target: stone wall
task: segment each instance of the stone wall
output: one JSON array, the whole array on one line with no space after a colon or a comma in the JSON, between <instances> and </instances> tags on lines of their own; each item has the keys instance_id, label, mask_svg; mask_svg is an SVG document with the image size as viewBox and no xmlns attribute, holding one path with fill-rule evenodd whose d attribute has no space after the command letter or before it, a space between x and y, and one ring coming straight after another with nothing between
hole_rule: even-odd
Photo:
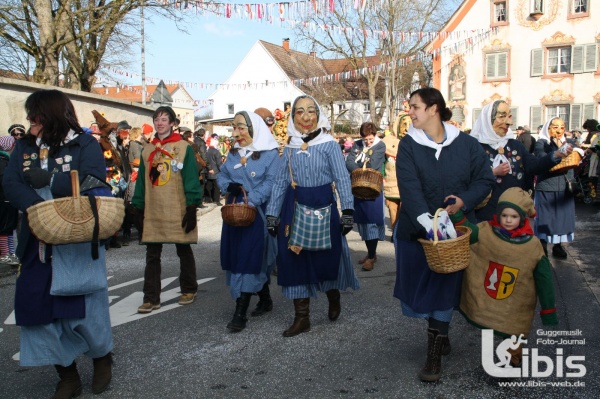
<instances>
[{"instance_id":1,"label":"stone wall","mask_svg":"<svg viewBox=\"0 0 600 399\"><path fill-rule=\"evenodd\" d=\"M85 92L60 88L12 79L0 78L0 135L6 135L9 126L15 123L23 124L28 128L24 106L26 98L33 92L40 89L59 89L69 96L74 105L80 125L87 128L94 120L91 110L96 110L101 113L111 122L118 122L125 120L133 127L139 127L144 123L152 124L152 117L155 107L146 106L136 103L112 99L102 96Z\"/></svg>"}]
</instances>

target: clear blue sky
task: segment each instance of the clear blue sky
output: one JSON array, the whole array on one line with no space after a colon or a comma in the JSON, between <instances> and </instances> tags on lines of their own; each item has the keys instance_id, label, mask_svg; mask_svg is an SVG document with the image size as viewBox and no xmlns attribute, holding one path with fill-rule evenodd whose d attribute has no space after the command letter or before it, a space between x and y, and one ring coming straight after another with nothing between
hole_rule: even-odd
<instances>
[{"instance_id":1,"label":"clear blue sky","mask_svg":"<svg viewBox=\"0 0 600 399\"><path fill-rule=\"evenodd\" d=\"M238 19L229 19L212 16L198 16L193 19L194 26L188 27L189 34L181 33L171 21L155 18L145 24L146 34L146 76L166 80L197 83L224 83L257 41L261 40L280 45L283 38L290 38L291 48L300 50L295 45L291 30L284 25L280 26L276 24L270 25L263 23ZM205 100L215 89L198 89L185 87L195 100ZM141 56L138 52L133 58L131 72L141 74ZM141 77L130 79L124 81L129 84L141 85Z\"/></svg>"}]
</instances>

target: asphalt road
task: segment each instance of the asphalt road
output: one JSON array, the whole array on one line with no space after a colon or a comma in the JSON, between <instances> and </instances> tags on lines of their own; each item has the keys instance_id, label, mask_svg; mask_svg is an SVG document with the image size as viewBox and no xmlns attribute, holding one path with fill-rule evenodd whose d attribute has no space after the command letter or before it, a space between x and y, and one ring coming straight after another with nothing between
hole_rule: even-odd
<instances>
[{"instance_id":1,"label":"asphalt road","mask_svg":"<svg viewBox=\"0 0 600 399\"><path fill-rule=\"evenodd\" d=\"M219 264L220 211L210 208L200 218L199 244L194 248L200 284L196 303L185 306L178 306L178 260L173 246L165 246L163 253L163 289L161 310L142 317L135 312L140 303L146 248L136 244L108 251L107 258L114 340L114 376L110 388L99 397L91 393L91 361L84 357L77 359L84 384L83 398L467 398L597 398L600 391L600 272L597 260L600 256L600 206L578 204L576 240L568 249L570 256L566 261L553 261L560 324L556 331L580 331L585 343L537 343L539 339L548 339L537 316L527 346L531 351L535 348L554 365L562 364L563 373L577 371L568 365L576 362L585 366L585 374L578 377L557 377L556 366L549 377L500 379L486 374L482 366L482 333L469 325L457 312L451 325L452 353L443 359L443 375L438 383L421 383L416 375L425 361L426 345L425 321L402 317L398 300L392 297L395 275L393 245L388 241L379 243L378 261L373 272L357 271L362 289L342 293L342 314L336 323L327 319L327 301L324 296L311 303L312 332L285 339L281 334L293 320L293 304L281 296L274 277L272 288L275 305L271 314L251 319L242 333L231 333L225 328L235 309ZM0 283L0 398L46 398L51 397L58 377L52 367L25 368L18 366L19 332L12 315L15 275L4 267ZM348 237L354 263L366 255L365 247L355 230ZM521 387L500 387L503 382L526 384ZM543 383L570 385L541 387ZM567 359L572 356L584 356L583 360ZM562 361L555 354L562 348ZM252 309L258 299L252 298Z\"/></svg>"}]
</instances>

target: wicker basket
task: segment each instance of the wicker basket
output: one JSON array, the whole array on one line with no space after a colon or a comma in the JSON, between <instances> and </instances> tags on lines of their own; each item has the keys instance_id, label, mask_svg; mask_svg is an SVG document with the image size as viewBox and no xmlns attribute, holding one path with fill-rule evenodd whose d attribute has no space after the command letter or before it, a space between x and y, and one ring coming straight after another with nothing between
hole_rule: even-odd
<instances>
[{"instance_id":1,"label":"wicker basket","mask_svg":"<svg viewBox=\"0 0 600 399\"><path fill-rule=\"evenodd\" d=\"M93 241L96 223L98 228L98 239L106 239L110 237L121 228L125 214L124 200L119 198L95 196L91 200L95 199L98 216L98 220L95 219L89 196L80 196L79 178L77 170L71 171L72 197L68 197L44 201L27 209L27 216L32 233L42 242L55 245L86 242Z\"/></svg>"},{"instance_id":2,"label":"wicker basket","mask_svg":"<svg viewBox=\"0 0 600 399\"><path fill-rule=\"evenodd\" d=\"M357 198L365 200L372 200L377 198L381 193L383 182L383 176L379 171L366 167L367 162L365 161L362 168L358 168L351 173L351 180L352 194Z\"/></svg>"},{"instance_id":3,"label":"wicker basket","mask_svg":"<svg viewBox=\"0 0 600 399\"><path fill-rule=\"evenodd\" d=\"M434 230L434 240L418 239L424 250L429 267L433 271L437 273L446 274L462 270L468 267L470 260L470 242L471 228L464 226L457 226L455 231L464 233L453 239L439 241L437 234L437 221L439 213L445 209L441 208L436 211L433 222Z\"/></svg>"},{"instance_id":4,"label":"wicker basket","mask_svg":"<svg viewBox=\"0 0 600 399\"><path fill-rule=\"evenodd\" d=\"M578 166L582 159L581 155L576 151L572 151L569 155L561 160L561 162L550 169L551 172L559 172L564 171L575 168Z\"/></svg>"},{"instance_id":5,"label":"wicker basket","mask_svg":"<svg viewBox=\"0 0 600 399\"><path fill-rule=\"evenodd\" d=\"M239 203L239 204L234 203L235 197L230 194L228 198L232 198L232 203L224 205L221 209L222 217L223 221L228 225L236 227L245 227L250 225L254 222L256 215L256 208L249 205L246 192L243 187L241 188L244 198L244 204Z\"/></svg>"}]
</instances>

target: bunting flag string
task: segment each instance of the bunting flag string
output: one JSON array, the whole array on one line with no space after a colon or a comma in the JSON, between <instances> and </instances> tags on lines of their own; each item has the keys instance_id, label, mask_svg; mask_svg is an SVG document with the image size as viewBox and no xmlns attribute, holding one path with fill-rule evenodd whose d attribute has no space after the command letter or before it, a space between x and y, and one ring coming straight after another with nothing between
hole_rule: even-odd
<instances>
[{"instance_id":1,"label":"bunting flag string","mask_svg":"<svg viewBox=\"0 0 600 399\"><path fill-rule=\"evenodd\" d=\"M166 84L170 85L174 84L186 88L209 90L253 90L286 87L290 85L299 86L307 84L312 85L353 79L371 72L385 72L393 68L403 67L413 62L422 61L431 57L438 57L444 54L457 54L464 53L485 40L498 31L497 26L486 30L471 30L472 35L447 46L429 51L423 51L416 54L396 59L389 62L339 73L303 79L254 83L250 82L244 83L212 83L190 82L163 79L154 77L146 77L146 84L158 84L161 80ZM141 75L135 72L121 70L113 67L108 67L111 73L130 79L140 79ZM132 85L122 84L123 88L140 94L141 90L137 89Z\"/></svg>"},{"instance_id":2,"label":"bunting flag string","mask_svg":"<svg viewBox=\"0 0 600 399\"><path fill-rule=\"evenodd\" d=\"M422 40L431 41L438 38L444 39L448 38L459 39L466 34L471 34L470 30L456 31L388 31L319 24L306 21L313 15L324 15L335 12L335 0L304 0L288 2L266 3L248 3L242 4L211 2L206 2L202 0L187 1L177 0L155 0L160 4L170 4L183 11L190 10L199 15L210 15L230 19L240 19L271 24L285 25L294 28L299 24L315 32L319 29L323 31L329 31L340 36L343 32L353 37L359 33L366 37L373 37L378 39L393 38L397 41L402 42L414 40ZM384 0L341 0L342 7L347 9L351 8L363 10L369 1L372 7L382 7Z\"/></svg>"}]
</instances>

